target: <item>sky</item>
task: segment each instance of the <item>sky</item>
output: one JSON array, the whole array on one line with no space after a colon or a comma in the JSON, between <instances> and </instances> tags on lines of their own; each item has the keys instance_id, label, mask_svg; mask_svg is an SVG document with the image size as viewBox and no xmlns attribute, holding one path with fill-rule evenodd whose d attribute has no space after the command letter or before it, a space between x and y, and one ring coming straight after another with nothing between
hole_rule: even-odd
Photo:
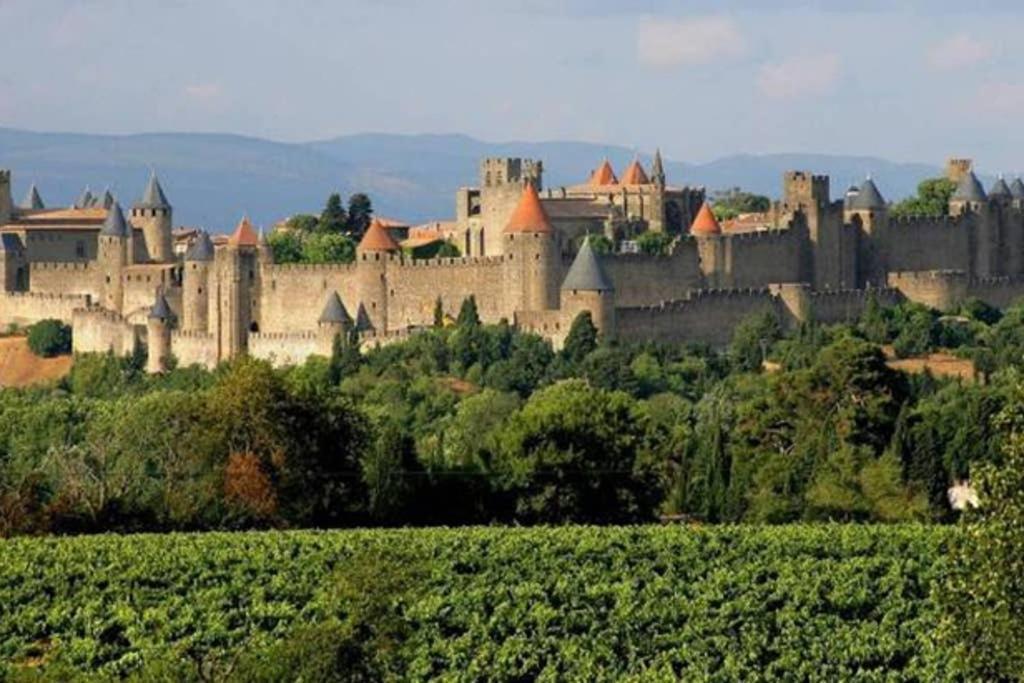
<instances>
[{"instance_id":1,"label":"sky","mask_svg":"<svg viewBox=\"0 0 1024 683\"><path fill-rule=\"evenodd\" d=\"M462 133L488 141L579 140L626 145L646 152L658 147L673 160L701 162L736 153L811 152L872 155L894 160L939 163L948 156L970 156L985 171L1015 173L1024 170L1024 2L993 0L846 1L490 0L162 0L0 0L0 126L45 131L121 133L164 131L229 132L287 141L303 141L361 132Z\"/></svg>"}]
</instances>

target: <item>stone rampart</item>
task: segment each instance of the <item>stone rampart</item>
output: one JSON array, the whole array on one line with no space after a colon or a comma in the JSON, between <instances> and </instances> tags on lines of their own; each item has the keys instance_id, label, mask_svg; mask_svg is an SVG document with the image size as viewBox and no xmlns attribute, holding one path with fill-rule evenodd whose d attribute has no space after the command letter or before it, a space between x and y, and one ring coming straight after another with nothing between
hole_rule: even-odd
<instances>
[{"instance_id":1,"label":"stone rampart","mask_svg":"<svg viewBox=\"0 0 1024 683\"><path fill-rule=\"evenodd\" d=\"M62 320L66 323L72 323L74 309L88 306L92 298L87 294L67 294L24 292L0 292L0 327L5 328L10 325L25 326L49 318Z\"/></svg>"},{"instance_id":2,"label":"stone rampart","mask_svg":"<svg viewBox=\"0 0 1024 683\"><path fill-rule=\"evenodd\" d=\"M100 273L93 262L33 262L29 264L29 287L32 292L60 294L88 294L95 298L99 297Z\"/></svg>"},{"instance_id":3,"label":"stone rampart","mask_svg":"<svg viewBox=\"0 0 1024 683\"><path fill-rule=\"evenodd\" d=\"M778 301L768 289L748 289L744 290L701 290L693 292L686 299L664 302L654 306L629 307L615 309L620 338L638 341L654 341L670 343L698 343L722 346L728 344L737 325L750 315L760 312L768 312L779 316Z\"/></svg>"},{"instance_id":4,"label":"stone rampart","mask_svg":"<svg viewBox=\"0 0 1024 683\"><path fill-rule=\"evenodd\" d=\"M212 370L218 364L218 356L217 341L216 336L205 331L192 331L172 330L171 335L171 352L177 361L178 367L186 367L192 365L198 365Z\"/></svg>"},{"instance_id":5,"label":"stone rampart","mask_svg":"<svg viewBox=\"0 0 1024 683\"><path fill-rule=\"evenodd\" d=\"M75 353L102 353L111 352L118 356L131 355L144 337L144 327L133 325L118 314L101 308L76 308L72 315L73 339L73 349Z\"/></svg>"},{"instance_id":6,"label":"stone rampart","mask_svg":"<svg viewBox=\"0 0 1024 683\"><path fill-rule=\"evenodd\" d=\"M624 254L615 254L603 258L602 263L615 288L616 305L622 307L636 307L655 304L661 301L680 299L686 296L688 291L701 287L703 282L695 239L686 237L675 242L670 255Z\"/></svg>"}]
</instances>

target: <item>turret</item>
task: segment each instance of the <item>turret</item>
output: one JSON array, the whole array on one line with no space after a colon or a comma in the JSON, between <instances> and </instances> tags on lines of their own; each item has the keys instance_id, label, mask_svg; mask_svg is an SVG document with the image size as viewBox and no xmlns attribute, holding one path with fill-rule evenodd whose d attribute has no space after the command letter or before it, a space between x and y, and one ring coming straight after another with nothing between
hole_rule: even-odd
<instances>
[{"instance_id":1,"label":"turret","mask_svg":"<svg viewBox=\"0 0 1024 683\"><path fill-rule=\"evenodd\" d=\"M868 176L854 193L847 192L847 200L844 204L844 221L851 222L854 217L858 217L865 232L872 233L875 229L884 225L887 219L888 211L887 204L872 179Z\"/></svg>"},{"instance_id":2,"label":"turret","mask_svg":"<svg viewBox=\"0 0 1024 683\"><path fill-rule=\"evenodd\" d=\"M119 204L115 201L108 211L106 218L98 236L98 252L97 261L102 274L101 288L103 293L103 306L113 311L121 312L123 304L123 290L124 268L129 263L128 254L130 242L130 230Z\"/></svg>"},{"instance_id":3,"label":"turret","mask_svg":"<svg viewBox=\"0 0 1024 683\"><path fill-rule=\"evenodd\" d=\"M988 192L988 196L990 200L1002 206L1006 206L1010 204L1013 198L1009 186L1001 175L1000 175Z\"/></svg>"},{"instance_id":4,"label":"turret","mask_svg":"<svg viewBox=\"0 0 1024 683\"><path fill-rule=\"evenodd\" d=\"M131 215L133 224L142 230L146 248L150 261L158 263L167 263L174 260L172 245L172 209L154 172L150 177L141 200L132 207Z\"/></svg>"},{"instance_id":5,"label":"turret","mask_svg":"<svg viewBox=\"0 0 1024 683\"><path fill-rule=\"evenodd\" d=\"M26 260L24 247L19 236L13 233L0 233L0 291L10 292L15 291L25 291L29 290L28 281L28 268Z\"/></svg>"},{"instance_id":6,"label":"turret","mask_svg":"<svg viewBox=\"0 0 1024 683\"><path fill-rule=\"evenodd\" d=\"M497 256L503 254L504 238L502 231L517 203L525 185L532 184L539 192L543 186L543 167L541 161L521 158L486 158L481 161L480 170L479 212L482 228L480 235L473 238L479 240L481 247L474 255L487 256Z\"/></svg>"},{"instance_id":7,"label":"turret","mask_svg":"<svg viewBox=\"0 0 1024 683\"><path fill-rule=\"evenodd\" d=\"M390 258L400 250L399 246L379 220L374 218L356 249L358 298L374 328L382 332L388 331L388 315L387 265Z\"/></svg>"},{"instance_id":8,"label":"turret","mask_svg":"<svg viewBox=\"0 0 1024 683\"><path fill-rule=\"evenodd\" d=\"M334 338L339 338L345 343L353 326L353 322L336 291L332 291L328 297L318 321L318 325L320 336L320 345L324 355L328 355L333 348Z\"/></svg>"},{"instance_id":9,"label":"turret","mask_svg":"<svg viewBox=\"0 0 1024 683\"><path fill-rule=\"evenodd\" d=\"M0 225L10 222L13 211L12 197L11 192L11 175L9 170L4 169L0 169Z\"/></svg>"},{"instance_id":10,"label":"turret","mask_svg":"<svg viewBox=\"0 0 1024 683\"><path fill-rule=\"evenodd\" d=\"M211 239L205 231L201 231L189 246L184 256L184 263L182 279L182 329L188 331L207 331L209 327L209 276L214 256L214 247Z\"/></svg>"},{"instance_id":11,"label":"turret","mask_svg":"<svg viewBox=\"0 0 1024 683\"><path fill-rule=\"evenodd\" d=\"M30 187L21 203L19 204L19 208L25 210L40 210L44 208L44 204L34 182Z\"/></svg>"},{"instance_id":12,"label":"turret","mask_svg":"<svg viewBox=\"0 0 1024 683\"><path fill-rule=\"evenodd\" d=\"M660 149L656 149L655 155L653 161L650 176L652 183L661 188L665 188L666 181Z\"/></svg>"},{"instance_id":13,"label":"turret","mask_svg":"<svg viewBox=\"0 0 1024 683\"><path fill-rule=\"evenodd\" d=\"M552 310L558 307L558 248L556 234L542 205L536 189L530 183L523 187L520 199L503 231L505 260L504 267L505 291L507 298L506 309L513 313L520 311Z\"/></svg>"},{"instance_id":14,"label":"turret","mask_svg":"<svg viewBox=\"0 0 1024 683\"><path fill-rule=\"evenodd\" d=\"M624 173L620 182L621 185L628 186L646 185L650 184L650 180L640 164L638 159L634 158Z\"/></svg>"},{"instance_id":15,"label":"turret","mask_svg":"<svg viewBox=\"0 0 1024 683\"><path fill-rule=\"evenodd\" d=\"M73 205L73 208L83 209L84 208L89 208L92 204L93 200L93 196L88 184Z\"/></svg>"},{"instance_id":16,"label":"turret","mask_svg":"<svg viewBox=\"0 0 1024 683\"><path fill-rule=\"evenodd\" d=\"M167 371L171 357L170 340L170 332L173 315L163 294L158 291L154 304L151 308L147 318L147 353L146 372L152 374L159 374Z\"/></svg>"},{"instance_id":17,"label":"turret","mask_svg":"<svg viewBox=\"0 0 1024 683\"><path fill-rule=\"evenodd\" d=\"M605 158L599 167L592 172L589 181L589 185L595 188L607 188L618 185L619 183L609 159Z\"/></svg>"},{"instance_id":18,"label":"turret","mask_svg":"<svg viewBox=\"0 0 1024 683\"><path fill-rule=\"evenodd\" d=\"M583 243L561 287L561 309L563 313L563 328L568 330L575 318L583 311L589 311L595 326L604 339L612 339L615 335L615 308L613 283L604 271L599 256L592 250L589 235Z\"/></svg>"},{"instance_id":19,"label":"turret","mask_svg":"<svg viewBox=\"0 0 1024 683\"><path fill-rule=\"evenodd\" d=\"M700 267L708 287L722 287L729 286L725 255L725 242L722 236L722 229L709 204L705 201L699 210L690 227L689 232L696 240L700 262Z\"/></svg>"},{"instance_id":20,"label":"turret","mask_svg":"<svg viewBox=\"0 0 1024 683\"><path fill-rule=\"evenodd\" d=\"M973 171L967 171L961 178L949 202L949 211L951 215L959 215L968 211L978 212L987 206L988 199L978 179Z\"/></svg>"},{"instance_id":21,"label":"turret","mask_svg":"<svg viewBox=\"0 0 1024 683\"><path fill-rule=\"evenodd\" d=\"M1024 182L1018 177L1010 184L1010 188L1011 201L1016 208L1024 208Z\"/></svg>"}]
</instances>

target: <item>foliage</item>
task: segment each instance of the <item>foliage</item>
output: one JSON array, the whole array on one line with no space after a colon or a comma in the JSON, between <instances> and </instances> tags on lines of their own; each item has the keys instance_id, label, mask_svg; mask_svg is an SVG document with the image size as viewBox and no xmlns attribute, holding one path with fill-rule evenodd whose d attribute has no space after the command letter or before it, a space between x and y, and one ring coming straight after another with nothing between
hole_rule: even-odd
<instances>
[{"instance_id":1,"label":"foliage","mask_svg":"<svg viewBox=\"0 0 1024 683\"><path fill-rule=\"evenodd\" d=\"M456 322L457 326L461 328L476 327L480 326L480 321L475 296L471 295L463 301Z\"/></svg>"},{"instance_id":2,"label":"foliage","mask_svg":"<svg viewBox=\"0 0 1024 683\"><path fill-rule=\"evenodd\" d=\"M774 315L769 312L759 313L745 319L735 328L729 350L730 357L738 368L745 371L758 371L766 358L767 351L781 336L781 330Z\"/></svg>"},{"instance_id":3,"label":"foliage","mask_svg":"<svg viewBox=\"0 0 1024 683\"><path fill-rule=\"evenodd\" d=\"M738 187L734 187L727 190L714 193L712 210L717 220L727 220L735 218L741 214L748 213L763 213L770 209L771 201L768 197L744 191Z\"/></svg>"},{"instance_id":4,"label":"foliage","mask_svg":"<svg viewBox=\"0 0 1024 683\"><path fill-rule=\"evenodd\" d=\"M278 230L271 233L266 241L273 254L275 263L343 263L352 262L355 257L355 242L349 237L339 232L325 231L282 231Z\"/></svg>"},{"instance_id":5,"label":"foliage","mask_svg":"<svg viewBox=\"0 0 1024 683\"><path fill-rule=\"evenodd\" d=\"M672 235L666 232L650 231L646 231L639 235L636 240L637 246L642 253L653 255L667 255L671 244L674 239Z\"/></svg>"},{"instance_id":6,"label":"foliage","mask_svg":"<svg viewBox=\"0 0 1024 683\"><path fill-rule=\"evenodd\" d=\"M350 196L348 203L348 215L346 228L350 234L357 237L361 237L366 231L370 224L373 213L372 203L368 195L361 193L356 193Z\"/></svg>"},{"instance_id":7,"label":"foliage","mask_svg":"<svg viewBox=\"0 0 1024 683\"><path fill-rule=\"evenodd\" d=\"M317 232L328 234L340 234L348 227L348 217L342 204L340 194L336 193L331 193L328 198L318 221L317 228Z\"/></svg>"},{"instance_id":8,"label":"foliage","mask_svg":"<svg viewBox=\"0 0 1024 683\"><path fill-rule=\"evenodd\" d=\"M956 188L956 184L947 178L943 177L924 179L918 186L916 196L909 197L892 205L889 213L895 217L910 217L914 216L929 217L940 217L948 214L948 204Z\"/></svg>"},{"instance_id":9,"label":"foliage","mask_svg":"<svg viewBox=\"0 0 1024 683\"><path fill-rule=\"evenodd\" d=\"M34 674L36 680L71 680L75 672L143 680L197 680L200 668L208 680L360 680L494 679L499 680L709 680L761 680L957 680L946 650L931 643L939 615L930 593L940 579L947 530L938 526L796 526L786 527L565 527L146 535L21 539L0 542L0 678Z\"/></svg>"},{"instance_id":10,"label":"foliage","mask_svg":"<svg viewBox=\"0 0 1024 683\"><path fill-rule=\"evenodd\" d=\"M572 324L563 346L562 353L565 358L570 364L577 365L589 354L596 349L598 340L598 332L593 322L590 311L583 311L577 315Z\"/></svg>"},{"instance_id":11,"label":"foliage","mask_svg":"<svg viewBox=\"0 0 1024 683\"><path fill-rule=\"evenodd\" d=\"M28 330L27 343L32 352L38 356L49 357L70 353L72 344L72 332L71 327L56 319L44 319L30 326Z\"/></svg>"}]
</instances>

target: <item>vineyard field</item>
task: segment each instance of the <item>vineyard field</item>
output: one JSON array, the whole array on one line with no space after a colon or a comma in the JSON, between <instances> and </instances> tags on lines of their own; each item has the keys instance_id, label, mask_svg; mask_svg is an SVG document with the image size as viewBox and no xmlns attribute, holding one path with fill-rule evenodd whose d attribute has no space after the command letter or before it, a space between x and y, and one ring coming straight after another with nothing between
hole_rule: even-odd
<instances>
[{"instance_id":1,"label":"vineyard field","mask_svg":"<svg viewBox=\"0 0 1024 683\"><path fill-rule=\"evenodd\" d=\"M933 592L942 574L949 529L935 526L793 526L775 527L562 527L304 531L22 538L0 541L0 676L59 665L116 677L133 672L155 657L174 657L189 649L228 653L284 639L295 627L319 623L344 606L331 599L331 588L348 557L373 550L422 568L415 588L398 606L410 631L399 647L405 678L412 680L664 680L719 681L803 680L928 681L952 679L942 652L931 642L939 616Z\"/></svg>"}]
</instances>

